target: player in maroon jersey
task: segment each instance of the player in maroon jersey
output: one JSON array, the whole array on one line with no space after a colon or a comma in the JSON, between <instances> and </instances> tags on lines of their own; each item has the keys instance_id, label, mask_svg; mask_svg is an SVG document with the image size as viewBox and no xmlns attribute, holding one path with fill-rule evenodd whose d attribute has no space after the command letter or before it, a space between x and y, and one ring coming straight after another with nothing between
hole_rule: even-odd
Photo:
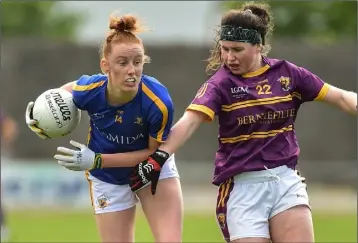
<instances>
[{"instance_id":1,"label":"player in maroon jersey","mask_svg":"<svg viewBox=\"0 0 358 243\"><path fill-rule=\"evenodd\" d=\"M215 71L214 75L204 83L182 117L172 129L167 142L160 146L158 150L145 161L137 166L137 170L150 167L151 171L145 171L144 179L152 181L152 191L154 195L160 170L167 158L188 140L201 123L213 120L216 115L219 121L219 148L216 154L213 184L219 186L217 206L217 220L225 239L232 242L314 242L314 237L310 207L305 184L295 170L299 154L299 148L295 134L294 125L298 110L303 102L316 101L323 101L334 105L351 114L356 116L357 94L331 86L309 71L287 61L268 58L267 37L273 29L273 24L266 4L247 3L239 10L232 10L223 16L219 32L217 45L213 51L206 71ZM144 187L143 179L135 172L132 178L131 188L136 191Z\"/></svg>"}]
</instances>

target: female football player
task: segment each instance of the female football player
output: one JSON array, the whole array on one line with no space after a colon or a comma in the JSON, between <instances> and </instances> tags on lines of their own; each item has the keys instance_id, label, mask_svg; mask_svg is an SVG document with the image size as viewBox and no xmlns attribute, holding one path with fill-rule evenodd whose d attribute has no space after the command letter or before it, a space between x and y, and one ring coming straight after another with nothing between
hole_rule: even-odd
<instances>
[{"instance_id":1,"label":"female football player","mask_svg":"<svg viewBox=\"0 0 358 243\"><path fill-rule=\"evenodd\" d=\"M295 171L298 159L299 149L294 128L294 124L298 110L304 102L321 101L334 105L353 115L357 115L357 94L337 88L324 82L320 78L303 68L284 60L271 59L266 56L268 51L267 38L273 28L272 18L268 11L268 4L245 3L241 10L231 10L223 16L217 38L217 45L210 56L207 71L215 71L214 75L204 83L182 117L172 128L168 140L152 155L137 167L137 175L131 182L131 189L137 191L151 179L154 193L161 167L169 156L187 141L203 122L213 120L216 114L219 121L219 148L216 154L213 184L219 186L216 211L218 223L226 240L232 242L314 242L313 225L306 185ZM154 168L138 176L139 169L149 167Z\"/></svg>"},{"instance_id":2,"label":"female football player","mask_svg":"<svg viewBox=\"0 0 358 243\"><path fill-rule=\"evenodd\" d=\"M172 124L174 110L172 101L167 89L159 82L155 78L142 74L144 63L148 62L148 58L145 53L142 41L135 34L145 30L136 17L131 15L125 15L121 17L110 17L110 31L103 45L100 66L104 74L88 76L84 75L74 82L68 83L62 87L72 93L74 102L79 109L87 111L90 117L90 131L88 137L87 146L74 141L70 142L76 149L60 147L55 157L62 166L72 170L87 170L86 175L90 185L90 196L100 236L103 242L134 242L134 222L136 205L139 199L154 236L156 242L181 242L183 203L179 178L173 155L168 161L161 174L160 193L153 198L149 189L144 189L136 193L132 192L129 186L130 176L134 166L145 159L158 148L160 144L166 140ZM32 119L33 102L29 102L26 114L27 125L41 138L46 139L46 134L36 126L37 121ZM118 162L122 164L123 168L102 168Z\"/></svg>"}]
</instances>

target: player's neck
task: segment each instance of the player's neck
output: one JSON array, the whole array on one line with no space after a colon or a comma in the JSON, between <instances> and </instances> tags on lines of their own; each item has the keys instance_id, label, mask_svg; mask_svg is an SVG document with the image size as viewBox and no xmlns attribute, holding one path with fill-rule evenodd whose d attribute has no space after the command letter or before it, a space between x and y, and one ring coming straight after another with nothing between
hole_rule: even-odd
<instances>
[{"instance_id":1,"label":"player's neck","mask_svg":"<svg viewBox=\"0 0 358 243\"><path fill-rule=\"evenodd\" d=\"M109 87L107 87L106 94L107 103L112 106L116 106L123 105L129 102L136 96L137 92L137 91L128 92L124 92L120 89L116 89Z\"/></svg>"},{"instance_id":2,"label":"player's neck","mask_svg":"<svg viewBox=\"0 0 358 243\"><path fill-rule=\"evenodd\" d=\"M250 73L254 72L258 70L264 66L266 65L263 60L262 56L260 54L258 58L258 59L254 64L250 70L247 72Z\"/></svg>"}]
</instances>

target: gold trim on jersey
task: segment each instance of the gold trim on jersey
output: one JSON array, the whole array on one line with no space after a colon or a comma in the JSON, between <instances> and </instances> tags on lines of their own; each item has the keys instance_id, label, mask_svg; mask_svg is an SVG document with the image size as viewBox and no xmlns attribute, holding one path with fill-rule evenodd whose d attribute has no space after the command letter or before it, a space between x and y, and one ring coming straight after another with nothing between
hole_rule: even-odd
<instances>
[{"instance_id":1,"label":"gold trim on jersey","mask_svg":"<svg viewBox=\"0 0 358 243\"><path fill-rule=\"evenodd\" d=\"M262 74L267 71L270 67L268 64L264 66L257 70L256 71L247 73L242 75L242 77L247 78L249 78L261 75Z\"/></svg>"},{"instance_id":2,"label":"gold trim on jersey","mask_svg":"<svg viewBox=\"0 0 358 243\"><path fill-rule=\"evenodd\" d=\"M79 91L87 91L97 88L101 86L105 83L104 79L103 81L92 83L88 85L80 85L74 84L72 90Z\"/></svg>"},{"instance_id":3,"label":"gold trim on jersey","mask_svg":"<svg viewBox=\"0 0 358 243\"><path fill-rule=\"evenodd\" d=\"M296 92L292 92L292 97L295 97L301 100L302 100L302 97L300 93Z\"/></svg>"},{"instance_id":4,"label":"gold trim on jersey","mask_svg":"<svg viewBox=\"0 0 358 243\"><path fill-rule=\"evenodd\" d=\"M88 130L86 145L88 146L90 142L91 138L91 133L92 129L90 124L89 128L89 132Z\"/></svg>"},{"instance_id":5,"label":"gold trim on jersey","mask_svg":"<svg viewBox=\"0 0 358 243\"><path fill-rule=\"evenodd\" d=\"M89 189L91 204L94 211L95 209L94 201L93 197L94 199L93 195L92 182L89 178L90 173L89 172L87 169L85 172L85 176L89 184Z\"/></svg>"},{"instance_id":6,"label":"gold trim on jersey","mask_svg":"<svg viewBox=\"0 0 358 243\"><path fill-rule=\"evenodd\" d=\"M233 180L231 177L230 179L225 182L221 184L219 189L220 193L219 199L217 205L217 207L225 207L225 201L229 194L230 187L232 186Z\"/></svg>"},{"instance_id":7,"label":"gold trim on jersey","mask_svg":"<svg viewBox=\"0 0 358 243\"><path fill-rule=\"evenodd\" d=\"M321 89L319 93L315 99L313 100L318 101L324 100L329 90L330 86L329 84L325 83L324 84Z\"/></svg>"},{"instance_id":8,"label":"gold trim on jersey","mask_svg":"<svg viewBox=\"0 0 358 243\"><path fill-rule=\"evenodd\" d=\"M203 84L203 85L199 90L196 96L195 95L196 100L197 98L201 98L205 93L208 86L208 83L207 83Z\"/></svg>"},{"instance_id":9,"label":"gold trim on jersey","mask_svg":"<svg viewBox=\"0 0 358 243\"><path fill-rule=\"evenodd\" d=\"M235 110L249 107L262 105L273 104L283 102L291 101L293 96L294 95L290 94L289 95L281 97L278 96L274 97L265 98L253 100L248 100L235 103L234 103L230 105L222 105L222 106L221 110L227 112Z\"/></svg>"},{"instance_id":10,"label":"gold trim on jersey","mask_svg":"<svg viewBox=\"0 0 358 243\"><path fill-rule=\"evenodd\" d=\"M275 136L278 134L290 131L293 131L293 126L291 125L287 126L289 127L284 127L280 129L263 132L254 132L250 134L246 135L242 135L234 137L223 138L219 138L222 143L235 143L240 141L244 141L252 139L262 138L266 138Z\"/></svg>"},{"instance_id":11,"label":"gold trim on jersey","mask_svg":"<svg viewBox=\"0 0 358 243\"><path fill-rule=\"evenodd\" d=\"M166 106L160 99L157 95L155 95L142 81L142 89L145 94L154 102L162 113L163 117L161 127L158 133L157 134L157 138L154 139L158 140L156 141L163 142L163 138L164 130L167 124L168 120L168 110Z\"/></svg>"},{"instance_id":12,"label":"gold trim on jersey","mask_svg":"<svg viewBox=\"0 0 358 243\"><path fill-rule=\"evenodd\" d=\"M156 141L157 142L162 143L166 142L164 140L160 141L156 138L149 135L149 139L150 138Z\"/></svg>"},{"instance_id":13,"label":"gold trim on jersey","mask_svg":"<svg viewBox=\"0 0 358 243\"><path fill-rule=\"evenodd\" d=\"M208 107L203 105L191 104L190 104L186 110L190 110L199 111L207 115L210 119L211 122L214 119L215 113L213 110Z\"/></svg>"}]
</instances>

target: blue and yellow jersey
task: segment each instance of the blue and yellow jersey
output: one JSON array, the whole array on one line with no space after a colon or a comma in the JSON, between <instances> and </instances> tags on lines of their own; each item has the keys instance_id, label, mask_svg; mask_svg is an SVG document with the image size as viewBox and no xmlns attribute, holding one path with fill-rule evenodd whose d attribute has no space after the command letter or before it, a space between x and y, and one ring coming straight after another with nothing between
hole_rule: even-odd
<instances>
[{"instance_id":1,"label":"blue and yellow jersey","mask_svg":"<svg viewBox=\"0 0 358 243\"><path fill-rule=\"evenodd\" d=\"M106 100L106 90L109 78L105 75L100 74L90 76L85 75L78 79L73 87L73 99L78 108L88 112L90 119L90 125L87 144L89 148L95 152L107 154L131 152L148 148L149 140L149 136L160 142L164 142L167 138L172 125L174 110L172 100L168 92L167 88L154 78L143 74L139 85L139 89L133 100L126 104L114 107L108 104ZM129 178L132 168L127 168L112 168L98 169L90 171L93 176L107 183L122 185L129 183Z\"/></svg>"}]
</instances>

